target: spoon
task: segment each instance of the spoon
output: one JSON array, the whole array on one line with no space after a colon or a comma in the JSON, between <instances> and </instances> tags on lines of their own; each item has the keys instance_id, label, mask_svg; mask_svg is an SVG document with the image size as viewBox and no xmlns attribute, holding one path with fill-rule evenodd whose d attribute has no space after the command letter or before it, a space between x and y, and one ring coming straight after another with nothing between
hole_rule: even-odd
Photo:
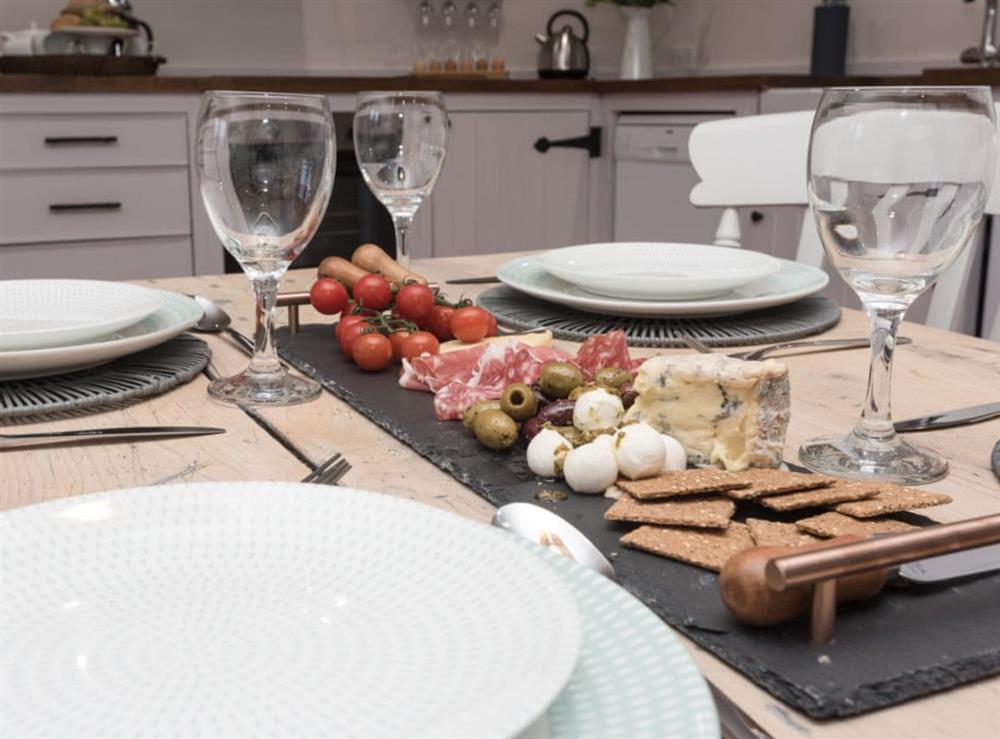
<instances>
[{"instance_id":1,"label":"spoon","mask_svg":"<svg viewBox=\"0 0 1000 739\"><path fill-rule=\"evenodd\" d=\"M230 325L232 320L228 313L213 301L206 297L198 295L191 296L203 310L203 315L193 327L194 331L204 333L227 333L238 345L243 351L252 356L254 352L254 346L251 340Z\"/></svg>"}]
</instances>

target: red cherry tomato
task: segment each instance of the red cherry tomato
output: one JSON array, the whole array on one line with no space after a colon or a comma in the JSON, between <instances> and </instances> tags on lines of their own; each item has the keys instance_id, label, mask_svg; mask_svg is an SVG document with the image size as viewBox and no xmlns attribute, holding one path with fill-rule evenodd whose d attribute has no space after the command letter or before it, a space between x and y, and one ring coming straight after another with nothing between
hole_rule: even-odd
<instances>
[{"instance_id":1,"label":"red cherry tomato","mask_svg":"<svg viewBox=\"0 0 1000 739\"><path fill-rule=\"evenodd\" d=\"M407 284L400 288L396 296L396 312L403 318L416 322L424 321L435 305L435 297L433 291L425 285L419 284Z\"/></svg>"},{"instance_id":2,"label":"red cherry tomato","mask_svg":"<svg viewBox=\"0 0 1000 739\"><path fill-rule=\"evenodd\" d=\"M372 333L359 336L353 343L352 354L355 363L365 371L380 371L390 364L393 354L393 349L390 340L385 336L379 333Z\"/></svg>"},{"instance_id":3,"label":"red cherry tomato","mask_svg":"<svg viewBox=\"0 0 1000 739\"><path fill-rule=\"evenodd\" d=\"M435 336L440 341L447 341L454 338L450 325L451 318L456 309L441 305L435 305L430 312L427 319L425 328Z\"/></svg>"},{"instance_id":4,"label":"red cherry tomato","mask_svg":"<svg viewBox=\"0 0 1000 739\"><path fill-rule=\"evenodd\" d=\"M366 319L364 315L350 314L343 315L336 325L335 334L338 341L340 341L343 331L352 325L364 322Z\"/></svg>"},{"instance_id":5,"label":"red cherry tomato","mask_svg":"<svg viewBox=\"0 0 1000 739\"><path fill-rule=\"evenodd\" d=\"M353 298L364 307L376 311L384 310L392 301L392 291L390 285L380 274L369 274L358 281L355 285L353 291Z\"/></svg>"},{"instance_id":6,"label":"red cherry tomato","mask_svg":"<svg viewBox=\"0 0 1000 739\"><path fill-rule=\"evenodd\" d=\"M488 321L488 326L487 337L496 336L498 332L498 327L496 319L494 315L489 311L484 309L486 313Z\"/></svg>"},{"instance_id":7,"label":"red cherry tomato","mask_svg":"<svg viewBox=\"0 0 1000 739\"><path fill-rule=\"evenodd\" d=\"M346 308L349 301L349 295L343 284L333 278L319 278L312 286L310 290L310 301L313 307L322 314L331 315L340 313Z\"/></svg>"},{"instance_id":8,"label":"red cherry tomato","mask_svg":"<svg viewBox=\"0 0 1000 739\"><path fill-rule=\"evenodd\" d=\"M398 359L402 357L402 347L406 339L412 335L410 331L404 330L395 330L388 336L393 349L393 356Z\"/></svg>"},{"instance_id":9,"label":"red cherry tomato","mask_svg":"<svg viewBox=\"0 0 1000 739\"><path fill-rule=\"evenodd\" d=\"M471 343L479 341L487 336L490 324L487 311L478 307L469 306L456 309L450 319L450 329L457 339L467 343Z\"/></svg>"},{"instance_id":10,"label":"red cherry tomato","mask_svg":"<svg viewBox=\"0 0 1000 739\"><path fill-rule=\"evenodd\" d=\"M339 339L339 343L342 351L349 359L353 359L353 347L357 339L370 330L370 326L364 322L356 322L348 326L343 330Z\"/></svg>"},{"instance_id":11,"label":"red cherry tomato","mask_svg":"<svg viewBox=\"0 0 1000 739\"><path fill-rule=\"evenodd\" d=\"M409 359L425 353L435 355L439 353L440 347L438 340L433 334L423 331L419 331L413 333L402 342L401 353L401 357Z\"/></svg>"}]
</instances>

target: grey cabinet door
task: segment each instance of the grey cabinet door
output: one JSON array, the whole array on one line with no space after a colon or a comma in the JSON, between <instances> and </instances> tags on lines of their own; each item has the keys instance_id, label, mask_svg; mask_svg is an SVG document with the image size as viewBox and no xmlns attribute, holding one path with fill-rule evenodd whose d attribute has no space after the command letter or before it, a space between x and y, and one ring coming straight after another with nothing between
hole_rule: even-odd
<instances>
[{"instance_id":1,"label":"grey cabinet door","mask_svg":"<svg viewBox=\"0 0 1000 739\"><path fill-rule=\"evenodd\" d=\"M456 112L449 115L451 121L446 162L431 199L432 241L430 256L446 256L550 248L588 241L589 154L579 148L553 148L542 154L534 148L535 141L544 136L552 140L582 136L589 131L589 111Z\"/></svg>"}]
</instances>

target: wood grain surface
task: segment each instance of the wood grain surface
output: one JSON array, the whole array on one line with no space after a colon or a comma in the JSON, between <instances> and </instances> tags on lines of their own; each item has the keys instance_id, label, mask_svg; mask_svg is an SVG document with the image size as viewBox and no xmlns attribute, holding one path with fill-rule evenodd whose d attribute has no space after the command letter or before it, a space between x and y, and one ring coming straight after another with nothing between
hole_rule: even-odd
<instances>
[{"instance_id":1,"label":"wood grain surface","mask_svg":"<svg viewBox=\"0 0 1000 739\"><path fill-rule=\"evenodd\" d=\"M0 454L0 508L5 509L61 497L114 488L200 480L298 480L309 470L296 454L318 463L339 450L354 466L342 483L421 501L484 522L492 515L492 506L327 393L308 405L261 411L264 427L241 411L209 400L205 390L207 381L203 377L158 397L118 410L58 421L17 425L23 431L148 424L189 424L227 427L227 434L194 439L44 448ZM991 737L1000 723L1000 678L994 678L851 719L818 723L794 712L707 653L684 640L703 672L774 737L825 737L845 739L880 737ZM906 323L901 331L915 342L896 351L893 413L898 419L1000 399L1000 344ZM868 358L863 350L783 358L791 373L792 413L785 456L792 460L802 439L850 429L863 397ZM1000 511L1000 485L989 467L990 452L1000 435L1000 419L968 427L910 435L910 440L941 450L951 461L951 475L927 489L948 493L955 502L932 510L932 517L943 522ZM250 334L252 307L247 281L241 274L151 281L147 285L210 296L232 313L236 327ZM498 265L515 254L415 261L414 269L438 281L491 274ZM248 360L226 337L204 336L214 351L213 363L222 374L242 370ZM841 322L824 337L866 336L866 318L859 313L846 310ZM290 272L281 284L284 291L308 289L315 275L310 269ZM331 324L331 351L336 351L331 320L306 308L302 312L302 323L321 321ZM451 295L473 295L488 286L443 286ZM271 435L280 434L295 448L294 455ZM654 354L657 350L634 350L638 354Z\"/></svg>"}]
</instances>

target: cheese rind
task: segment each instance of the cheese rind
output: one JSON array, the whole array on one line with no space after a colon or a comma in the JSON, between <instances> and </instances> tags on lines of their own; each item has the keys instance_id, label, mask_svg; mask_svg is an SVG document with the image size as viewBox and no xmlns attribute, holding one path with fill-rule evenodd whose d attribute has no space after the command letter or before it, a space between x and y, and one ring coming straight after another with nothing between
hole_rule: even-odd
<instances>
[{"instance_id":1,"label":"cheese rind","mask_svg":"<svg viewBox=\"0 0 1000 739\"><path fill-rule=\"evenodd\" d=\"M626 415L626 420L644 421L663 433L677 438L687 451L689 464L718 464L728 470L742 470L751 467L777 467L781 464L785 436L790 416L790 388L786 366L776 361L750 362L729 358L719 353L681 356L657 356L646 361L640 368L634 384L638 397Z\"/></svg>"}]
</instances>

